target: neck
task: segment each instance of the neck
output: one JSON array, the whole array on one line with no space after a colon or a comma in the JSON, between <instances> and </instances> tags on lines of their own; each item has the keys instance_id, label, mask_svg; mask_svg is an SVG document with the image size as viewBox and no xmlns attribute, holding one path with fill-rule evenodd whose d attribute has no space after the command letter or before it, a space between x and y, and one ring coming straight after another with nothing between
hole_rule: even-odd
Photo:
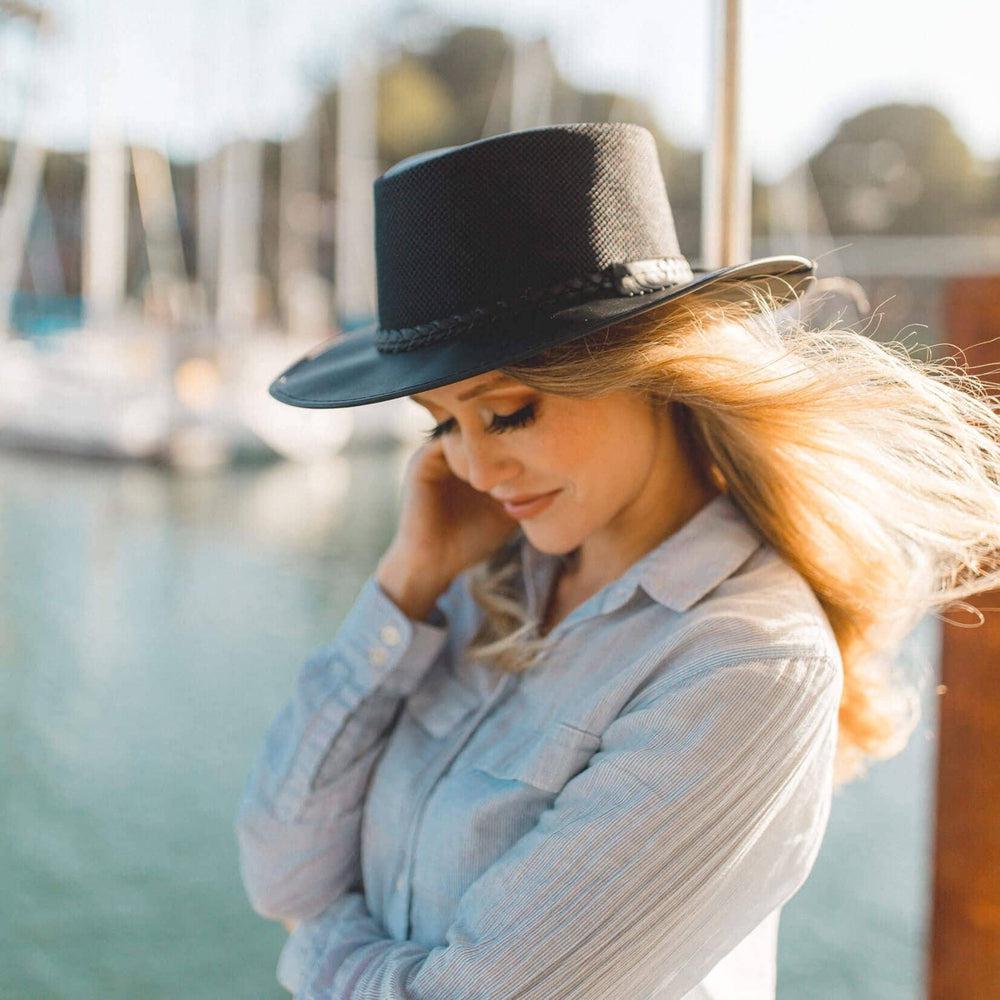
<instances>
[{"instance_id":1,"label":"neck","mask_svg":"<svg viewBox=\"0 0 1000 1000\"><path fill-rule=\"evenodd\" d=\"M593 593L621 575L636 561L680 528L720 491L715 485L703 479L680 441L673 423L665 422L656 460L650 462L647 476L635 495L609 524L587 537L568 559L562 571L562 582L576 593Z\"/></svg>"}]
</instances>

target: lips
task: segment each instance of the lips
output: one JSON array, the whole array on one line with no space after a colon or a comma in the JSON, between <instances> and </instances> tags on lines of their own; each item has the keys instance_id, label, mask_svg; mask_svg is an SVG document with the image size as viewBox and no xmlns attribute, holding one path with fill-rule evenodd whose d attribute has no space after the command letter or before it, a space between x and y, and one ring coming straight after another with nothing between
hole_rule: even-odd
<instances>
[{"instance_id":1,"label":"lips","mask_svg":"<svg viewBox=\"0 0 1000 1000\"><path fill-rule=\"evenodd\" d=\"M540 493L538 494L528 494L516 497L502 498L497 498L503 503L507 504L518 505L526 503L547 495L546 493ZM552 492L556 491L548 491Z\"/></svg>"},{"instance_id":2,"label":"lips","mask_svg":"<svg viewBox=\"0 0 1000 1000\"><path fill-rule=\"evenodd\" d=\"M504 510L509 516L520 520L540 513L547 508L561 490L556 490L543 494L529 495L519 501L509 500L503 502Z\"/></svg>"}]
</instances>

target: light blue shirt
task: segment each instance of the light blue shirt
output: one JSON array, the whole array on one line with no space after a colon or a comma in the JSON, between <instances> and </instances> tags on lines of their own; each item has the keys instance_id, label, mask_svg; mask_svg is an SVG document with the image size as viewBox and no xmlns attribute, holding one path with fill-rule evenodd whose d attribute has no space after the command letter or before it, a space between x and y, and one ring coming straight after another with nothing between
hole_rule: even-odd
<instances>
[{"instance_id":1,"label":"light blue shirt","mask_svg":"<svg viewBox=\"0 0 1000 1000\"><path fill-rule=\"evenodd\" d=\"M327 998L668 1000L773 1000L779 910L806 880L819 850L829 814L843 665L829 623L808 583L757 532L726 494L719 494L675 532L553 627L554 648L525 674L505 674L462 655L480 619L464 573L456 578L427 621L411 621L370 576L334 639L303 663L292 696L271 724L244 790L236 822L243 881L253 908L265 917L302 920L279 956L277 979L300 1000ZM519 531L527 606L537 614L553 583L561 558L537 551Z\"/></svg>"}]
</instances>

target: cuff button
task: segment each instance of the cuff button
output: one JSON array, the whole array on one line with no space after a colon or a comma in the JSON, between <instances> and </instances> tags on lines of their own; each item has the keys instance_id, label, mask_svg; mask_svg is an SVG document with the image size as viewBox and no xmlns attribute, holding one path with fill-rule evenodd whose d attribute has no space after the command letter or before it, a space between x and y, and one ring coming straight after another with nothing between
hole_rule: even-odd
<instances>
[{"instance_id":1,"label":"cuff button","mask_svg":"<svg viewBox=\"0 0 1000 1000\"><path fill-rule=\"evenodd\" d=\"M381 647L371 647L368 652L368 657L369 661L372 665L379 666L383 665L386 661L388 655L386 650Z\"/></svg>"},{"instance_id":2,"label":"cuff button","mask_svg":"<svg viewBox=\"0 0 1000 1000\"><path fill-rule=\"evenodd\" d=\"M389 646L394 646L398 644L401 638L400 632L398 628L391 623L382 627L379 634L382 641Z\"/></svg>"}]
</instances>

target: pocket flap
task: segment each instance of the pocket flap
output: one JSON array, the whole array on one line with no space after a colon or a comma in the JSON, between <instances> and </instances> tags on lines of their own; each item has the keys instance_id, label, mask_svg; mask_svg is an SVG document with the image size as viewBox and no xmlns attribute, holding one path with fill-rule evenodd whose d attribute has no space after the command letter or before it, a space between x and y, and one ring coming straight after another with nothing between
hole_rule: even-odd
<instances>
[{"instance_id":1,"label":"pocket flap","mask_svg":"<svg viewBox=\"0 0 1000 1000\"><path fill-rule=\"evenodd\" d=\"M600 736L559 721L553 721L541 730L515 730L502 742L482 750L472 766L500 779L521 781L550 792L559 792L567 781L582 769L600 745Z\"/></svg>"}]
</instances>

